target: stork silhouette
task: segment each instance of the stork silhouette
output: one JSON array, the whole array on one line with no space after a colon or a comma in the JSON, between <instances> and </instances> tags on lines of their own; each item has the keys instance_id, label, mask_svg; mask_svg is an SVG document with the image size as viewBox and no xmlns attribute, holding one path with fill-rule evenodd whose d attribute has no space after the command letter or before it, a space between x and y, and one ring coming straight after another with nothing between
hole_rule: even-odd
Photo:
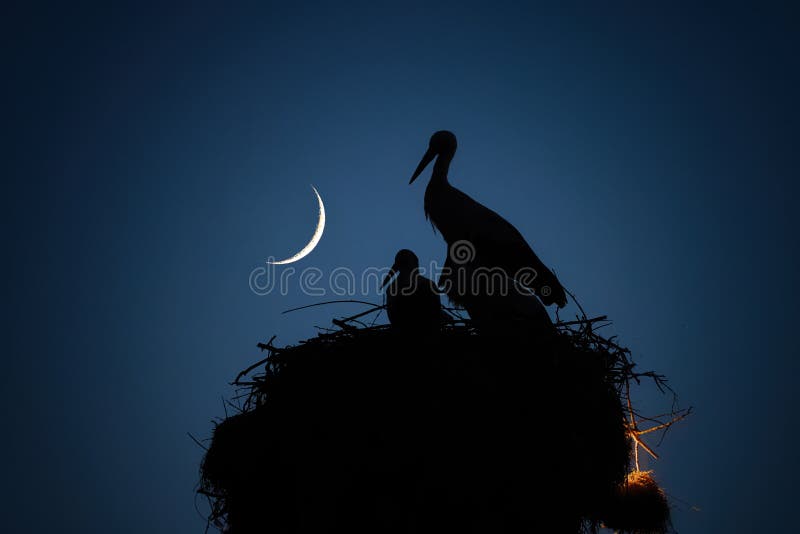
<instances>
[{"instance_id":1,"label":"stork silhouette","mask_svg":"<svg viewBox=\"0 0 800 534\"><path fill-rule=\"evenodd\" d=\"M431 161L435 160L432 175L425 192L424 207L426 217L442 235L448 245L448 263L452 266L454 245L465 243L472 247L473 256L465 268L472 273L479 268L494 269L499 268L509 277L535 293L545 305L556 304L560 307L566 306L566 292L553 272L544 265L516 228L497 213L479 203L449 183L448 170L457 148L456 136L450 131L438 131L431 137L428 148L408 184L414 182ZM454 292L455 302L462 295Z\"/></svg>"},{"instance_id":2,"label":"stork silhouette","mask_svg":"<svg viewBox=\"0 0 800 534\"><path fill-rule=\"evenodd\" d=\"M396 254L393 266L383 281L382 288L392 282L386 290L386 307L389 320L393 326L405 329L412 329L416 331L432 331L438 329L444 317L441 307L440 295L434 282L419 273L419 259L412 250L402 249Z\"/></svg>"}]
</instances>

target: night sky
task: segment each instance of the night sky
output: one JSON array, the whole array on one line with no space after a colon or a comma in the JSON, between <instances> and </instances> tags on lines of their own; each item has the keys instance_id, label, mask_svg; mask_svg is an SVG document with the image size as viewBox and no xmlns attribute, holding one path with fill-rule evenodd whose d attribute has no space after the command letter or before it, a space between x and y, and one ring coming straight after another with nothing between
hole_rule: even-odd
<instances>
[{"instance_id":1,"label":"night sky","mask_svg":"<svg viewBox=\"0 0 800 534\"><path fill-rule=\"evenodd\" d=\"M644 8L637 3L563 8L464 3L362 5L229 7L193 3L180 7L78 7L66 2L57 7L3 8L3 129L4 329L2 387L2 530L11 533L199 533L206 527L193 496L202 451L186 434L207 438L237 372L262 357L255 345L277 333L277 344L292 344L364 306L341 304L281 315L282 310L338 297L305 295L294 282L286 294L255 295L248 276L270 257L290 257L306 243L315 225L314 183L326 203L328 224L320 245L295 268L317 267L327 276L336 268L387 267L399 248L412 248L424 264L445 259L445 244L424 219L422 201L429 170L411 187L407 183L434 130L452 129L460 146L450 173L452 183L512 222L592 316L606 313L642 368L664 372L693 416L673 429L658 450L663 459L647 463L674 501L674 523L680 533L787 532L796 525L798 325L797 153L798 15L786 6L700 8L693 4ZM641 392L643 405L667 409L671 399ZM578 310L571 303L560 315L572 319ZM359 298L380 303L376 290Z\"/></svg>"}]
</instances>

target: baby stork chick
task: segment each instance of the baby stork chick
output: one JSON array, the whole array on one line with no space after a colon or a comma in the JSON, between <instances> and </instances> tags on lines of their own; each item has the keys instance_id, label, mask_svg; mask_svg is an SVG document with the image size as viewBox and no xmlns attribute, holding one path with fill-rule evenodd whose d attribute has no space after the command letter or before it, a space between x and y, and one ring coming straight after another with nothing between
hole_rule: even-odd
<instances>
[{"instance_id":1,"label":"baby stork chick","mask_svg":"<svg viewBox=\"0 0 800 534\"><path fill-rule=\"evenodd\" d=\"M386 307L389 320L393 327L417 331L435 331L439 329L443 316L438 289L434 282L419 273L419 259L411 250L403 249L396 254L394 264L381 285L386 288Z\"/></svg>"}]
</instances>

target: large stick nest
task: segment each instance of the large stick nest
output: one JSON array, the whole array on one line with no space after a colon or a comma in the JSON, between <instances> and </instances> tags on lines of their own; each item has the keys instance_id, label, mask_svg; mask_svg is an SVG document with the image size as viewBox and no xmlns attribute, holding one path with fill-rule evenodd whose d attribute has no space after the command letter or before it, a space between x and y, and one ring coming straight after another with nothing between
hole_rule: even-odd
<instances>
[{"instance_id":1,"label":"large stick nest","mask_svg":"<svg viewBox=\"0 0 800 534\"><path fill-rule=\"evenodd\" d=\"M235 413L217 424L201 468L200 493L210 501L209 524L229 533L271 532L280 533L368 532L377 533L498 532L595 530L619 497L632 461L632 444L641 443L640 418L629 401L629 384L647 376L663 387L663 376L636 372L628 350L596 333L604 318L558 323L558 334L545 340L517 332L499 336L478 333L468 321L454 320L436 334L422 336L385 326L354 327L352 321L334 321L339 327L293 346L279 347L270 342L258 345L268 356L236 377ZM666 420L655 420L650 429L664 430L683 413L675 412Z\"/></svg>"}]
</instances>

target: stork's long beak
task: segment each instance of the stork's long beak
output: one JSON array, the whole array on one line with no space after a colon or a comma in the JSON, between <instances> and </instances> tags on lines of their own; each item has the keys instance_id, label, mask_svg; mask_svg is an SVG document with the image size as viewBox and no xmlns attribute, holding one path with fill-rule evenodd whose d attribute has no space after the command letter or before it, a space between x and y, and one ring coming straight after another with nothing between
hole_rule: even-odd
<instances>
[{"instance_id":1,"label":"stork's long beak","mask_svg":"<svg viewBox=\"0 0 800 534\"><path fill-rule=\"evenodd\" d=\"M390 270L385 277L381 285L381 288L384 288L391 280L395 275L397 272L397 266L393 265Z\"/></svg>"},{"instance_id":2,"label":"stork's long beak","mask_svg":"<svg viewBox=\"0 0 800 534\"><path fill-rule=\"evenodd\" d=\"M430 162L437 156L436 152L431 148L429 148L424 155L409 182L409 185L415 181L416 179Z\"/></svg>"}]
</instances>

